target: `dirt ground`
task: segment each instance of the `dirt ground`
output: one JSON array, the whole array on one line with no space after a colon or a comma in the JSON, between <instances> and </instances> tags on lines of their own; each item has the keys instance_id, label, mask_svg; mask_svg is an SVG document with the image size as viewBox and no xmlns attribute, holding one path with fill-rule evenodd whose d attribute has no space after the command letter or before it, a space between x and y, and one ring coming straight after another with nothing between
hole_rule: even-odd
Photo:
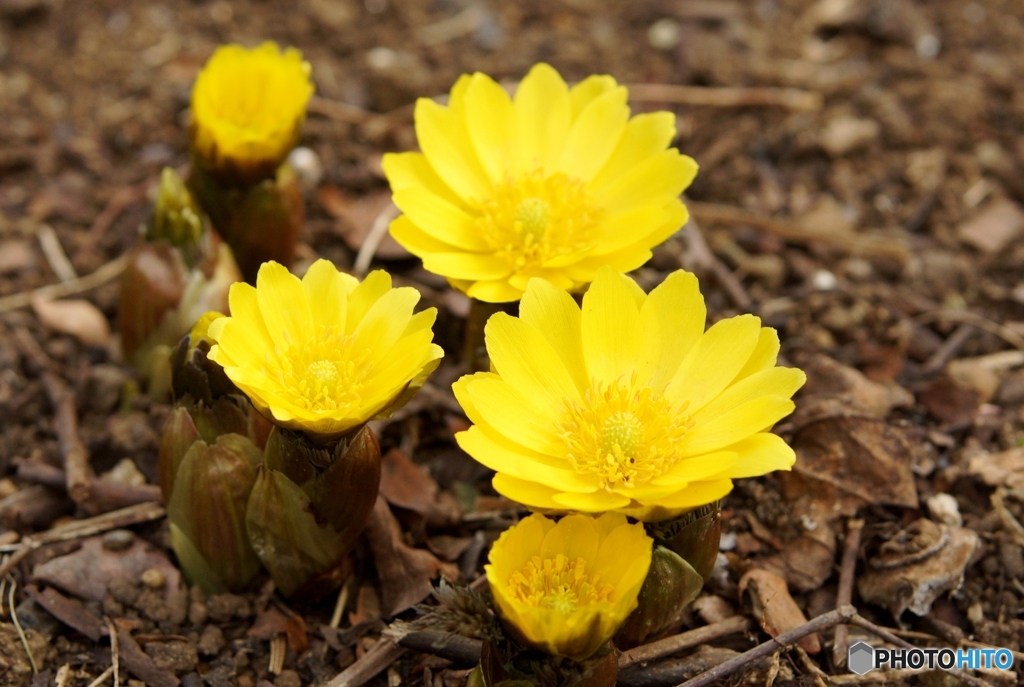
<instances>
[{"instance_id":1,"label":"dirt ground","mask_svg":"<svg viewBox=\"0 0 1024 687\"><path fill-rule=\"evenodd\" d=\"M266 585L248 594L205 598L181 585L165 525L153 508L158 436L170 406L139 393L116 342L117 280L106 278L66 292L89 303L58 310L32 290L102 271L134 246L162 166L187 167L185 125L191 81L216 44L270 39L300 48L312 64L317 91L301 141L320 163L306 166L308 215L296 272L321 255L348 269L389 195L379 162L384 151L415 148L411 102L445 93L460 73L478 70L513 83L535 62L548 61L570 81L606 72L634 88L633 111L671 109L679 116L677 146L702 166L687 198L695 221L661 247L637 276L647 289L679 266L698 272L713 319L751 311L780 332L785 360L809 371L795 414L777 429L798 449L797 468L788 475L743 481L725 501L721 566L681 630L747 614L759 623L690 653L690 676L705 656L728 657L850 600L864 617L920 647L986 645L1024 651L1024 247L1024 5L1014 0L521 0L354 0L250 1L0 0L0 529L0 549L19 557L4 585L37 664L34 675L7 600L0 606L0 683L88 685L120 656L119 680L174 687L324 684L372 650L393 613L405 618L437 575L477 579L489 543L522 513L489 490L489 474L458 450L451 436L467 423L452 398L467 302L388 240L373 261L423 291L425 304L439 306L438 341L449 355L423 393L397 417L377 427L386 456L382 494L390 505L355 555L355 572L340 598L309 604L284 602ZM855 684L831 630L821 640L751 666L722 684ZM53 528L89 516L64 492L66 452L86 449L110 496L99 511L144 504L81 537L53 535ZM469 666L411 651L390 662L369 684L460 687ZM948 675L898 674L888 684L950 684ZM79 446L61 444L56 431L77 416ZM979 675L992 684L1017 684L1024 669ZM795 600L795 616L764 607L776 594ZM16 542L32 532L43 545L29 550ZM853 627L844 643L875 638Z\"/></svg>"}]
</instances>

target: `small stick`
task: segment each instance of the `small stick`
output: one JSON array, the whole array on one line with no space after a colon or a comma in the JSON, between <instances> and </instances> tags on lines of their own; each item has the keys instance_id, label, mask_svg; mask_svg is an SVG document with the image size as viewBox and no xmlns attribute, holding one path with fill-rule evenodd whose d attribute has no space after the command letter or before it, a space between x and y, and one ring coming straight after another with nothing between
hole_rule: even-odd
<instances>
[{"instance_id":1,"label":"small stick","mask_svg":"<svg viewBox=\"0 0 1024 687\"><path fill-rule=\"evenodd\" d=\"M727 636L747 631L753 628L753 622L748 618L737 615L718 622L698 628L628 650L619 656L618 665L620 671L638 664L644 664L676 653L683 650Z\"/></svg>"},{"instance_id":2,"label":"small stick","mask_svg":"<svg viewBox=\"0 0 1024 687\"><path fill-rule=\"evenodd\" d=\"M788 646L809 635L822 632L844 622L849 621L857 615L856 608L851 605L846 605L816 617L808 622L763 643L683 683L678 687L703 687L740 670L746 666L779 650L788 648Z\"/></svg>"},{"instance_id":3,"label":"small stick","mask_svg":"<svg viewBox=\"0 0 1024 687\"><path fill-rule=\"evenodd\" d=\"M21 560L27 553L26 549L38 548L40 546L71 540L158 519L165 515L165 510L159 503L149 502L106 513L90 518L79 520L44 531L23 539L20 543L0 545L0 552L11 552ZM18 562L6 564L10 567L0 567L0 577Z\"/></svg>"},{"instance_id":4,"label":"small stick","mask_svg":"<svg viewBox=\"0 0 1024 687\"><path fill-rule=\"evenodd\" d=\"M688 242L691 256L696 263L705 268L710 270L721 285L726 290L737 307L745 310L749 309L752 303L751 299L739 281L728 268L713 252L707 244L697 223L692 218L683 229Z\"/></svg>"},{"instance_id":5,"label":"small stick","mask_svg":"<svg viewBox=\"0 0 1024 687\"><path fill-rule=\"evenodd\" d=\"M64 457L67 493L72 500L88 512L95 515L96 509L92 499L91 481L94 477L89 461L89 454L79 436L78 429L77 412L72 395L63 381L51 372L47 371L42 374L42 382L54 411L54 430L57 434L60 450Z\"/></svg>"},{"instance_id":6,"label":"small stick","mask_svg":"<svg viewBox=\"0 0 1024 687\"><path fill-rule=\"evenodd\" d=\"M118 634L113 622L109 617L104 617L110 638L112 660L113 680L114 680L113 687L119 687L119 661L118 638Z\"/></svg>"},{"instance_id":7,"label":"small stick","mask_svg":"<svg viewBox=\"0 0 1024 687\"><path fill-rule=\"evenodd\" d=\"M923 370L929 372L937 371L944 367L959 351L971 336L975 333L976 328L973 324L965 323L959 326L940 346L927 362L923 365Z\"/></svg>"},{"instance_id":8,"label":"small stick","mask_svg":"<svg viewBox=\"0 0 1024 687\"><path fill-rule=\"evenodd\" d=\"M102 673L94 680L90 683L88 687L98 687L106 681L110 677L114 670L113 664Z\"/></svg>"},{"instance_id":9,"label":"small stick","mask_svg":"<svg viewBox=\"0 0 1024 687\"><path fill-rule=\"evenodd\" d=\"M345 102L314 95L309 101L307 108L308 112L329 118L338 121L351 124L360 124L374 117L375 113Z\"/></svg>"},{"instance_id":10,"label":"small stick","mask_svg":"<svg viewBox=\"0 0 1024 687\"><path fill-rule=\"evenodd\" d=\"M17 586L17 580L11 575L8 602L10 612L10 616L18 634L28 658L34 674L39 672L38 667L27 638L16 612L15 603L15 594Z\"/></svg>"},{"instance_id":11,"label":"small stick","mask_svg":"<svg viewBox=\"0 0 1024 687\"><path fill-rule=\"evenodd\" d=\"M280 674L283 668L287 649L287 636L283 633L279 633L272 638L270 644L270 654L268 670L274 675Z\"/></svg>"},{"instance_id":12,"label":"small stick","mask_svg":"<svg viewBox=\"0 0 1024 687\"><path fill-rule=\"evenodd\" d=\"M377 215L367 235L364 239L353 266L353 273L360 278L365 275L376 252L387 233L391 221L398 217L400 212L394 203L389 203L387 207Z\"/></svg>"},{"instance_id":13,"label":"small stick","mask_svg":"<svg viewBox=\"0 0 1024 687\"><path fill-rule=\"evenodd\" d=\"M398 660L407 650L397 645L389 638L381 638L376 645L359 659L326 684L326 687L360 687Z\"/></svg>"},{"instance_id":14,"label":"small stick","mask_svg":"<svg viewBox=\"0 0 1024 687\"><path fill-rule=\"evenodd\" d=\"M869 233L848 233L831 231L827 232L808 228L797 223L770 218L738 208L727 205L688 201L687 206L692 216L704 222L751 226L792 241L809 242L820 242L853 254L862 254L867 256L894 259L904 264L909 260L910 252L904 242L895 237Z\"/></svg>"},{"instance_id":15,"label":"small stick","mask_svg":"<svg viewBox=\"0 0 1024 687\"><path fill-rule=\"evenodd\" d=\"M914 317L914 321L922 324L933 321L942 321L959 322L971 324L1002 339L1019 350L1024 350L1024 338L1012 329L974 312L948 309L941 309L922 313Z\"/></svg>"},{"instance_id":16,"label":"small stick","mask_svg":"<svg viewBox=\"0 0 1024 687\"><path fill-rule=\"evenodd\" d=\"M71 280L13 294L0 298L0 313L29 306L34 298L57 299L91 290L119 276L124 271L130 256L125 254L112 261L105 264L90 274Z\"/></svg>"},{"instance_id":17,"label":"small stick","mask_svg":"<svg viewBox=\"0 0 1024 687\"><path fill-rule=\"evenodd\" d=\"M37 231L37 237L44 256L56 276L64 283L79 278L59 241L54 230L48 224L41 224Z\"/></svg>"},{"instance_id":18,"label":"small stick","mask_svg":"<svg viewBox=\"0 0 1024 687\"><path fill-rule=\"evenodd\" d=\"M339 593L336 603L329 625L333 630L338 628L345 608L347 604L349 594L350 582L346 581Z\"/></svg>"},{"instance_id":19,"label":"small stick","mask_svg":"<svg viewBox=\"0 0 1024 687\"><path fill-rule=\"evenodd\" d=\"M865 523L863 519L850 518L847 523L847 531L843 554L841 561L836 603L837 607L851 604L855 569L862 531ZM845 666L847 657L848 629L846 625L841 624L836 627L833 649L833 662L838 667Z\"/></svg>"},{"instance_id":20,"label":"small stick","mask_svg":"<svg viewBox=\"0 0 1024 687\"><path fill-rule=\"evenodd\" d=\"M135 187L122 187L113 192L106 206L95 218L80 249L93 250L108 228L127 207L145 197L145 184Z\"/></svg>"},{"instance_id":21,"label":"small stick","mask_svg":"<svg viewBox=\"0 0 1024 687\"><path fill-rule=\"evenodd\" d=\"M823 99L820 93L790 88L754 87L710 87L644 83L628 85L629 99L635 102L652 102L717 107L771 106L803 111L817 111L823 107Z\"/></svg>"},{"instance_id":22,"label":"small stick","mask_svg":"<svg viewBox=\"0 0 1024 687\"><path fill-rule=\"evenodd\" d=\"M392 628L386 633L398 646L423 653L429 653L463 665L474 665L480 661L482 646L481 640L469 638L454 633L429 630L408 631L404 629Z\"/></svg>"}]
</instances>

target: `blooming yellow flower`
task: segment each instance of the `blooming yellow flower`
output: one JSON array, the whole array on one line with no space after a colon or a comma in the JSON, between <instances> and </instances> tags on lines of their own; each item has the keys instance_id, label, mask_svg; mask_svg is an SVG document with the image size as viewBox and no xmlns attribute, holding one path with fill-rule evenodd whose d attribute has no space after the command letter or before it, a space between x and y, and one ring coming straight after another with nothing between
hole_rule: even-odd
<instances>
[{"instance_id":1,"label":"blooming yellow flower","mask_svg":"<svg viewBox=\"0 0 1024 687\"><path fill-rule=\"evenodd\" d=\"M730 492L733 478L759 475L793 466L794 452L767 429L794 409L790 398L806 379L801 370L775 367L779 344L777 333L750 314L722 320L704 332L706 310L695 276L682 270L672 273L647 296L629 277L603 267L583 299L582 311L567 293L538 278L531 281L521 303L519 319L500 312L489 319L484 333L493 371L464 376L453 385L456 396L474 426L456 435L459 445L477 460L498 473L493 481L496 491L529 507L590 512L619 511L646 521L660 520L713 501Z\"/></svg>"},{"instance_id":2,"label":"blooming yellow flower","mask_svg":"<svg viewBox=\"0 0 1024 687\"><path fill-rule=\"evenodd\" d=\"M308 102L314 90L310 77L311 68L296 48L288 48L282 52L276 43L268 41L253 49L234 44L219 47L198 75L192 94L192 118L190 133L193 149L203 164L218 169L233 169L248 177L268 177L297 143Z\"/></svg>"},{"instance_id":3,"label":"blooming yellow flower","mask_svg":"<svg viewBox=\"0 0 1024 687\"><path fill-rule=\"evenodd\" d=\"M208 336L216 342L208 355L247 396L267 419L279 426L323 438L336 437L372 419L388 415L402 405L421 387L444 353L432 340L436 308L412 314L421 294L411 287L392 288L390 275L383 271L371 272L363 282L337 270L328 260L317 260L301 281L279 264L270 261L260 268L256 288L244 283L233 283L229 296L231 316L216 319L208 325Z\"/></svg>"},{"instance_id":4,"label":"blooming yellow flower","mask_svg":"<svg viewBox=\"0 0 1024 687\"><path fill-rule=\"evenodd\" d=\"M519 300L531 277L543 277L561 289L575 289L592 281L597 268L608 264L623 272L637 268L651 257L650 250L686 223L687 212L678 197L696 176L697 163L668 146L676 133L674 114L664 111L630 117L626 89L609 76L592 76L570 89L553 67L538 63L522 81L513 99L486 74L463 75L453 87L447 107L421 98L414 111L417 137L423 153L385 154L383 164L397 206L405 213L391 224L391 233L400 244L422 259L426 269L448 278L452 285L481 301L504 302Z\"/></svg>"},{"instance_id":5,"label":"blooming yellow flower","mask_svg":"<svg viewBox=\"0 0 1024 687\"><path fill-rule=\"evenodd\" d=\"M485 571L499 613L506 627L520 641L551 654L584 661L611 638L637 605L637 597L650 565L652 554L652 539L646 535L641 524L628 524L624 515L607 513L598 518L575 514L564 517L557 523L541 515L532 515L504 532L492 547Z\"/></svg>"}]
</instances>

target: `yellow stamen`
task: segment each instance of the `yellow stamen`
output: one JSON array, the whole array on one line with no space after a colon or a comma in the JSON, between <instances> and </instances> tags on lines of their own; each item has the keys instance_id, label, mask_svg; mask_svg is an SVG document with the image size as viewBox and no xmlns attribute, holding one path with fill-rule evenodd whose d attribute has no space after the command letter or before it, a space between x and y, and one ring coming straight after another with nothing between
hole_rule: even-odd
<instances>
[{"instance_id":1,"label":"yellow stamen","mask_svg":"<svg viewBox=\"0 0 1024 687\"><path fill-rule=\"evenodd\" d=\"M519 571L512 574L508 583L513 596L527 605L550 608L564 616L568 616L579 607L609 600L614 591L614 586L600 582L599 574L587 574L587 561L582 558L571 561L563 554L557 554L554 559L545 559L535 556Z\"/></svg>"}]
</instances>

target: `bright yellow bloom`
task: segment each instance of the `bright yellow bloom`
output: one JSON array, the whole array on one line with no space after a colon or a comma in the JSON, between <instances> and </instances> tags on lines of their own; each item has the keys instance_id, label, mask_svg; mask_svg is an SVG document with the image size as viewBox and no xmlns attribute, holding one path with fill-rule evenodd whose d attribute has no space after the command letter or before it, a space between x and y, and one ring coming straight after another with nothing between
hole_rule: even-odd
<instances>
[{"instance_id":1,"label":"bright yellow bloom","mask_svg":"<svg viewBox=\"0 0 1024 687\"><path fill-rule=\"evenodd\" d=\"M493 371L465 376L453 385L456 396L474 426L456 435L460 447L495 472L494 488L504 496L534 508L591 512L618 511L646 521L660 520L721 498L731 490L733 478L754 476L792 467L795 455L782 439L766 431L795 407L790 398L806 379L798 369L775 367L780 344L776 332L749 314L722 320L704 332L706 309L694 275L677 270L647 296L629 277L603 267L583 299L582 312L569 294L540 279L531 281L521 303L519 319L500 312L489 319L484 333Z\"/></svg>"},{"instance_id":2,"label":"bright yellow bloom","mask_svg":"<svg viewBox=\"0 0 1024 687\"><path fill-rule=\"evenodd\" d=\"M422 259L426 269L448 278L453 286L484 302L518 301L531 277L543 277L559 288L573 290L591 282L598 267L610 265L622 272L637 268L650 258L651 250L687 222L688 213L678 197L696 176L697 163L668 146L676 134L674 114L664 111L630 117L626 89L609 76L592 76L570 89L553 67L538 63L522 81L513 99L486 74L462 75L451 91L448 107L420 98L414 111L417 137L423 153L385 154L383 164L398 207L405 213L391 224L391 233L400 244Z\"/></svg>"},{"instance_id":3,"label":"bright yellow bloom","mask_svg":"<svg viewBox=\"0 0 1024 687\"><path fill-rule=\"evenodd\" d=\"M391 276L383 271L371 272L363 282L336 269L328 260L317 260L301 281L276 262L267 262L260 268L256 288L244 283L233 283L229 296L231 316L214 320L208 327L208 336L217 342L208 354L268 420L283 428L300 430L319 438L333 438L373 419L386 416L408 401L437 366L444 352L432 342L436 308L412 314L421 294L412 287L392 288Z\"/></svg>"},{"instance_id":4,"label":"bright yellow bloom","mask_svg":"<svg viewBox=\"0 0 1024 687\"><path fill-rule=\"evenodd\" d=\"M651 563L652 541L641 524L629 524L622 514L607 513L598 518L575 514L564 517L557 523L541 515L532 515L504 532L492 547L485 571L499 613L509 631L520 641L551 654L584 661L611 638L637 605L637 597Z\"/></svg>"},{"instance_id":5,"label":"bright yellow bloom","mask_svg":"<svg viewBox=\"0 0 1024 687\"><path fill-rule=\"evenodd\" d=\"M296 144L305 115L306 106L314 90L310 77L311 68L296 48L288 48L282 52L276 43L268 41L253 49L234 44L219 47L198 75L192 94L192 121L190 133L194 151L207 166L219 169L228 169L269 176Z\"/></svg>"}]
</instances>

